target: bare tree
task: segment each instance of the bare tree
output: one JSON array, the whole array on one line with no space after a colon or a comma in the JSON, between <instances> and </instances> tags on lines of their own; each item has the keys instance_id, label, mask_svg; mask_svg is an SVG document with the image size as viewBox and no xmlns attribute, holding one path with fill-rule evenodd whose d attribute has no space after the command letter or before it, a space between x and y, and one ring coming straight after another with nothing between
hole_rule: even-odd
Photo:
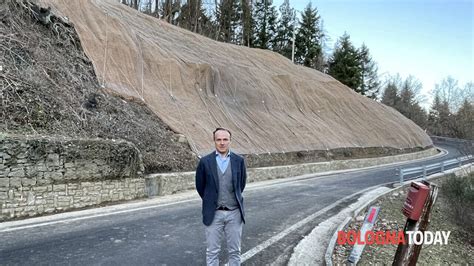
<instances>
[{"instance_id":1,"label":"bare tree","mask_svg":"<svg viewBox=\"0 0 474 266\"><path fill-rule=\"evenodd\" d=\"M474 95L474 86L471 81L463 88L458 85L458 81L453 78L453 77L449 76L444 79L440 83L435 85L435 89L431 91L433 96L437 94L440 97L441 101L445 101L448 103L449 107L452 112L456 112L461 106L465 98L472 99L474 98L473 93Z\"/></svg>"}]
</instances>

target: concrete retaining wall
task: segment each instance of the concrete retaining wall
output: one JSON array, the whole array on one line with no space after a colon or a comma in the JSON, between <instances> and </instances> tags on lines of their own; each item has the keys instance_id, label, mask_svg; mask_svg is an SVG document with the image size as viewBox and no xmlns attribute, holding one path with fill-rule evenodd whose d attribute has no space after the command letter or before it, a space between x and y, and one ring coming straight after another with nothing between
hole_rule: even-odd
<instances>
[{"instance_id":1,"label":"concrete retaining wall","mask_svg":"<svg viewBox=\"0 0 474 266\"><path fill-rule=\"evenodd\" d=\"M434 147L428 150L407 154L375 158L347 160L338 160L326 162L302 164L269 167L255 168L248 169L248 182L260 181L288 177L298 176L308 174L339 170L367 167L396 162L400 162L405 161L423 158L437 154L438 152ZM194 184L195 172L184 172L182 173L173 173L153 174L145 176L147 187L147 192L148 196L157 196L173 194L185 190L194 189Z\"/></svg>"},{"instance_id":2,"label":"concrete retaining wall","mask_svg":"<svg viewBox=\"0 0 474 266\"><path fill-rule=\"evenodd\" d=\"M113 201L128 200L145 196L145 181L143 177L143 165L139 151L133 144L124 141L56 138L15 136L1 134L0 139L0 221L19 217L32 216L88 206Z\"/></svg>"}]
</instances>

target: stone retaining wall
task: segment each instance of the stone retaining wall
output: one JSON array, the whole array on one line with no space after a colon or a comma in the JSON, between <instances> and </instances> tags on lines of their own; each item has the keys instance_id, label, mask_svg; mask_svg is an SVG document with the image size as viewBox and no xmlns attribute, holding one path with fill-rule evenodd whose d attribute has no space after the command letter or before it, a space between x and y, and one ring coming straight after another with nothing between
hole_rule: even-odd
<instances>
[{"instance_id":1,"label":"stone retaining wall","mask_svg":"<svg viewBox=\"0 0 474 266\"><path fill-rule=\"evenodd\" d=\"M143 165L140 154L134 145L125 141L57 138L49 137L30 137L1 134L0 139L0 221L19 217L32 216L88 206L112 201L129 200L145 196L145 181L143 177Z\"/></svg>"},{"instance_id":2,"label":"stone retaining wall","mask_svg":"<svg viewBox=\"0 0 474 266\"><path fill-rule=\"evenodd\" d=\"M399 162L418 159L434 155L438 153L437 149L432 148L418 152L406 154L391 156L376 158L345 160L337 160L326 162L301 164L278 166L271 167L251 168L248 169L248 182L260 181L287 177L291 177L322 172L348 169L368 167L395 162ZM149 196L166 195L173 194L185 190L194 189L195 185L195 172L183 172L181 173L173 173L153 174L145 176L147 187L147 193Z\"/></svg>"}]
</instances>

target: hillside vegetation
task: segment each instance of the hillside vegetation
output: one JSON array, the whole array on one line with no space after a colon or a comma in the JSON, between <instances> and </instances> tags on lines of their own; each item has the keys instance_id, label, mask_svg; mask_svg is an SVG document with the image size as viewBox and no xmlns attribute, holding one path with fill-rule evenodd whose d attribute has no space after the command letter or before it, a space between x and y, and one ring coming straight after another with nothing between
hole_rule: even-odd
<instances>
[{"instance_id":1,"label":"hillside vegetation","mask_svg":"<svg viewBox=\"0 0 474 266\"><path fill-rule=\"evenodd\" d=\"M71 24L65 23L57 17L51 16L51 23L44 25L31 11L32 6L20 1L3 1L0 5L0 65L2 69L0 73L2 110L1 115L0 131L8 133L54 135L78 138L97 138L123 139L133 142L142 152L147 172L175 171L193 168L196 160L187 143L178 141L180 136L176 134L168 127L143 103L123 99L118 95L113 96L104 92L100 87L91 62L82 50L81 42Z\"/></svg>"}]
</instances>

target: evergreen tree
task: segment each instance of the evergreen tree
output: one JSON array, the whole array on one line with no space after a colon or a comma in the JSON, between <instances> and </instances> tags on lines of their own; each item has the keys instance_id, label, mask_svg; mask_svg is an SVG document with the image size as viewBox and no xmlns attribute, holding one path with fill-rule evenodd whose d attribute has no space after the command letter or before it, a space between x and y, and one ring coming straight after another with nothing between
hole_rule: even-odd
<instances>
[{"instance_id":1,"label":"evergreen tree","mask_svg":"<svg viewBox=\"0 0 474 266\"><path fill-rule=\"evenodd\" d=\"M240 44L242 40L242 36L243 24L241 19L242 15L242 9L240 0L222 0L219 4L216 10L216 18L218 25L218 29L216 35L216 40L222 41L224 42Z\"/></svg>"},{"instance_id":2,"label":"evergreen tree","mask_svg":"<svg viewBox=\"0 0 474 266\"><path fill-rule=\"evenodd\" d=\"M301 15L301 19L299 22L300 27L296 36L295 61L300 64L323 71L325 66L324 58L322 48L322 40L324 36L320 27L321 20L316 7L312 8L311 1L306 7Z\"/></svg>"},{"instance_id":3,"label":"evergreen tree","mask_svg":"<svg viewBox=\"0 0 474 266\"><path fill-rule=\"evenodd\" d=\"M448 102L445 100L442 101L439 95L436 94L428 116L428 128L430 133L434 135L441 136L452 136L453 131L452 128L451 114Z\"/></svg>"},{"instance_id":4,"label":"evergreen tree","mask_svg":"<svg viewBox=\"0 0 474 266\"><path fill-rule=\"evenodd\" d=\"M384 91L381 102L386 105L392 107L396 109L396 108L401 100L399 96L398 95L398 90L396 85L393 81L389 81Z\"/></svg>"},{"instance_id":5,"label":"evergreen tree","mask_svg":"<svg viewBox=\"0 0 474 266\"><path fill-rule=\"evenodd\" d=\"M406 117L410 119L414 122L419 126L423 128L426 128L427 119L427 115L425 111L421 107L415 98L415 86L418 84L411 82L414 81L410 78L406 79L400 92L400 100L396 106L397 110L401 113Z\"/></svg>"},{"instance_id":6,"label":"evergreen tree","mask_svg":"<svg viewBox=\"0 0 474 266\"><path fill-rule=\"evenodd\" d=\"M384 91L381 102L384 104L392 107L414 122L422 128L427 128L427 119L428 119L426 111L421 107L418 101L419 96L417 96L422 87L421 82L410 75L404 82L398 74L397 76L391 77Z\"/></svg>"},{"instance_id":7,"label":"evergreen tree","mask_svg":"<svg viewBox=\"0 0 474 266\"><path fill-rule=\"evenodd\" d=\"M423 129L427 130L427 123L428 117L426 111L421 107L419 103L415 102L411 107L411 110L412 118L410 118L410 119Z\"/></svg>"},{"instance_id":8,"label":"evergreen tree","mask_svg":"<svg viewBox=\"0 0 474 266\"><path fill-rule=\"evenodd\" d=\"M254 24L253 20L251 2L250 0L241 0L242 12L242 22L243 26L242 35L242 44L249 47L253 46L253 24Z\"/></svg>"},{"instance_id":9,"label":"evergreen tree","mask_svg":"<svg viewBox=\"0 0 474 266\"><path fill-rule=\"evenodd\" d=\"M178 25L183 28L197 33L201 33L202 23L208 21L203 9L201 0L187 0L186 4L182 5L178 20Z\"/></svg>"},{"instance_id":10,"label":"evergreen tree","mask_svg":"<svg viewBox=\"0 0 474 266\"><path fill-rule=\"evenodd\" d=\"M433 100L428 116L428 128L430 133L434 135L438 135L441 131L439 121L439 110L441 105L441 101L439 96L440 95L436 94Z\"/></svg>"},{"instance_id":11,"label":"evergreen tree","mask_svg":"<svg viewBox=\"0 0 474 266\"><path fill-rule=\"evenodd\" d=\"M360 89L362 85L362 69L359 58L359 54L357 50L350 41L350 37L346 32L337 42L332 56L329 61L328 68L328 74L347 86L359 93L361 93Z\"/></svg>"},{"instance_id":12,"label":"evergreen tree","mask_svg":"<svg viewBox=\"0 0 474 266\"><path fill-rule=\"evenodd\" d=\"M361 94L366 96L372 99L376 99L378 96L380 88L380 83L377 72L378 72L378 68L376 64L372 59L370 55L368 47L364 43L359 50L359 58L361 66L362 73L361 77L362 79L361 84L358 90Z\"/></svg>"},{"instance_id":13,"label":"evergreen tree","mask_svg":"<svg viewBox=\"0 0 474 266\"><path fill-rule=\"evenodd\" d=\"M409 118L410 118L411 114L410 113L411 106L413 105L414 101L414 95L410 87L409 87L407 82L405 81L403 86L400 92L400 100L397 105L397 110L404 115Z\"/></svg>"},{"instance_id":14,"label":"evergreen tree","mask_svg":"<svg viewBox=\"0 0 474 266\"><path fill-rule=\"evenodd\" d=\"M162 3L162 14L163 12L162 18L169 23L175 25L179 24L178 23L177 17L179 17L179 13L181 9L181 2L178 0L164 0Z\"/></svg>"},{"instance_id":15,"label":"evergreen tree","mask_svg":"<svg viewBox=\"0 0 474 266\"><path fill-rule=\"evenodd\" d=\"M277 34L275 40L275 44L274 51L275 51L290 59L291 59L292 55L292 45L293 33L295 29L296 19L296 13L294 9L290 7L289 0L284 0L283 4L279 7L280 13L280 17L278 21Z\"/></svg>"},{"instance_id":16,"label":"evergreen tree","mask_svg":"<svg viewBox=\"0 0 474 266\"><path fill-rule=\"evenodd\" d=\"M474 107L472 102L470 102L468 98L465 98L461 106L456 114L456 132L455 137L465 139L469 139L474 140Z\"/></svg>"},{"instance_id":17,"label":"evergreen tree","mask_svg":"<svg viewBox=\"0 0 474 266\"><path fill-rule=\"evenodd\" d=\"M253 34L254 32L253 45L255 47L265 49L272 49L275 44L275 38L277 31L276 27L277 19L278 15L276 9L272 5L270 0L257 0L254 9L254 27Z\"/></svg>"}]
</instances>

